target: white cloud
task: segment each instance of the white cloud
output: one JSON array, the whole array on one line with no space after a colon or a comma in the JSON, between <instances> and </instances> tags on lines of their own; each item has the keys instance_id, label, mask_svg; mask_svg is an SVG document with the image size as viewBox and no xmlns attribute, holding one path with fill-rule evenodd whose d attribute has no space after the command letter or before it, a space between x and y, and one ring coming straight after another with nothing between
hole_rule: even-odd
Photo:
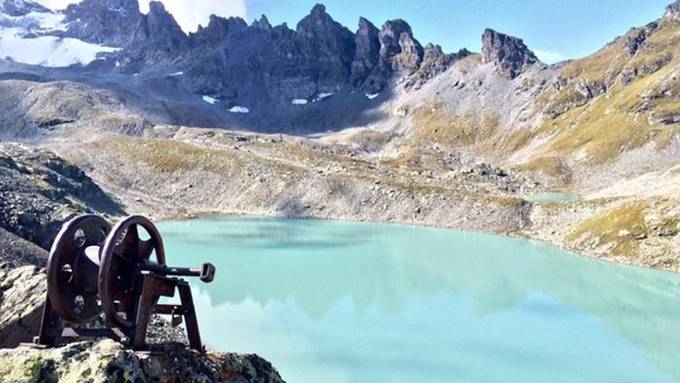
<instances>
[{"instance_id":1,"label":"white cloud","mask_svg":"<svg viewBox=\"0 0 680 383\"><path fill-rule=\"evenodd\" d=\"M534 49L532 50L540 60L545 63L550 64L556 63L568 59L564 55L558 52L548 50Z\"/></svg>"},{"instance_id":2,"label":"white cloud","mask_svg":"<svg viewBox=\"0 0 680 383\"><path fill-rule=\"evenodd\" d=\"M199 23L206 27L210 15L214 14L225 17L236 16L246 19L247 13L246 0L162 0L166 8L175 18L183 29L187 32L196 30ZM40 3L52 9L63 9L70 3L78 2L73 0L36 0ZM147 13L149 0L141 0L140 5L141 11Z\"/></svg>"},{"instance_id":3,"label":"white cloud","mask_svg":"<svg viewBox=\"0 0 680 383\"><path fill-rule=\"evenodd\" d=\"M214 14L225 17L237 16L245 19L247 15L246 0L163 0L165 7L175 18L185 32L195 31L199 24L206 26L209 20L209 15ZM142 0L140 3L140 7L143 13L148 12L148 1Z\"/></svg>"}]
</instances>

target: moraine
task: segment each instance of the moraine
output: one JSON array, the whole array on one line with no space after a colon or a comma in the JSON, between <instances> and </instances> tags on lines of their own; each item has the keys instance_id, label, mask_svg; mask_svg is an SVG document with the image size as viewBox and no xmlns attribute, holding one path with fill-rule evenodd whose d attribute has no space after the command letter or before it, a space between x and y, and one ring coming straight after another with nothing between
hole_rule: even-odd
<instances>
[{"instance_id":1,"label":"moraine","mask_svg":"<svg viewBox=\"0 0 680 383\"><path fill-rule=\"evenodd\" d=\"M385 382L390 381L445 382L451 381L560 382L590 381L605 382L680 382L680 320L680 277L671 273L621 266L586 258L532 242L476 233L396 225L303 220L242 219L179 220L160 224L169 257L176 265L209 258L218 268L218 277L214 285L194 285L203 336L209 347L261 354L279 368L284 379L293 382Z\"/></svg>"}]
</instances>

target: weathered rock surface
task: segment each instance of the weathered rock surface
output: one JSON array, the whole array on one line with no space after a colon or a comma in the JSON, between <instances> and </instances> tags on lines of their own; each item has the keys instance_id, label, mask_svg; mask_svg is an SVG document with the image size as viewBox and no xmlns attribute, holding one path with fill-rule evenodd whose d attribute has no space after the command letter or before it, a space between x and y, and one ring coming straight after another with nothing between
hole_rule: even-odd
<instances>
[{"instance_id":1,"label":"weathered rock surface","mask_svg":"<svg viewBox=\"0 0 680 383\"><path fill-rule=\"evenodd\" d=\"M352 76L351 81L354 86L360 86L365 83L369 90L380 90L383 86L384 79L377 75L371 76L378 67L381 47L379 37L380 32L378 28L368 20L362 17L359 21L358 30L355 37L356 52L351 69Z\"/></svg>"},{"instance_id":2,"label":"weathered rock surface","mask_svg":"<svg viewBox=\"0 0 680 383\"><path fill-rule=\"evenodd\" d=\"M493 63L498 73L502 76L512 80L524 71L525 66L537 63L539 60L532 51L527 48L522 39L506 35L495 31L491 29L486 29L482 37L482 57L483 63Z\"/></svg>"},{"instance_id":3,"label":"weathered rock surface","mask_svg":"<svg viewBox=\"0 0 680 383\"><path fill-rule=\"evenodd\" d=\"M65 13L68 26L67 36L94 43L118 47L126 46L131 43L142 33L141 29L144 17L139 10L138 0L86 0L79 3L69 5L66 9Z\"/></svg>"},{"instance_id":4,"label":"weathered rock surface","mask_svg":"<svg viewBox=\"0 0 680 383\"><path fill-rule=\"evenodd\" d=\"M380 52L380 65L382 69L386 71L403 72L407 74L412 74L419 68L423 58L424 51L422 45L414 37L410 25L403 20L399 19L385 22L379 35L381 45Z\"/></svg>"},{"instance_id":5,"label":"weathered rock surface","mask_svg":"<svg viewBox=\"0 0 680 383\"><path fill-rule=\"evenodd\" d=\"M65 161L49 151L29 148L22 145L10 144L0 144L0 228L41 246L48 250L54 237L65 221L78 214L89 212L97 212L108 215L122 215L123 211L118 203L103 191L79 168Z\"/></svg>"},{"instance_id":6,"label":"weathered rock surface","mask_svg":"<svg viewBox=\"0 0 680 383\"><path fill-rule=\"evenodd\" d=\"M680 1L675 1L667 6L666 9L663 19L670 22L680 21Z\"/></svg>"},{"instance_id":7,"label":"weathered rock surface","mask_svg":"<svg viewBox=\"0 0 680 383\"><path fill-rule=\"evenodd\" d=\"M14 268L8 264L0 264L0 348L15 347L22 342L31 342L38 331L40 323L42 310L45 301L46 289L46 276L36 266L29 266Z\"/></svg>"},{"instance_id":8,"label":"weathered rock surface","mask_svg":"<svg viewBox=\"0 0 680 383\"><path fill-rule=\"evenodd\" d=\"M53 349L38 349L27 347L16 348L22 343L30 343L38 332L46 293L46 278L43 270L33 266L15 268L8 264L0 264L0 348L6 348L0 351L0 382L66 382L99 381L112 382L121 381L148 382L168 381L179 382L282 382L281 377L270 363L255 355L226 354L213 352L203 356L187 349L185 334L181 329L170 326L166 319L153 315L147 339L151 344L160 345L164 351L154 354L133 352L110 340L95 342L80 342Z\"/></svg>"},{"instance_id":9,"label":"weathered rock surface","mask_svg":"<svg viewBox=\"0 0 680 383\"><path fill-rule=\"evenodd\" d=\"M46 250L14 234L10 233L3 229L0 229L0 263L5 263L13 267L32 265L45 266L48 254Z\"/></svg>"},{"instance_id":10,"label":"weathered rock surface","mask_svg":"<svg viewBox=\"0 0 680 383\"><path fill-rule=\"evenodd\" d=\"M152 353L136 352L124 348L119 344L109 339L95 342L80 342L53 349L40 349L23 346L15 349L0 350L0 382L171 382L194 382L273 383L284 382L271 364L255 355L246 355L215 353L199 354L179 345L167 344L162 351Z\"/></svg>"},{"instance_id":11,"label":"weathered rock surface","mask_svg":"<svg viewBox=\"0 0 680 383\"><path fill-rule=\"evenodd\" d=\"M29 1L5 0L0 0L0 13L4 13L10 16L16 17L19 16L23 16L31 12L48 12L48 9L41 5L37 3Z\"/></svg>"},{"instance_id":12,"label":"weathered rock surface","mask_svg":"<svg viewBox=\"0 0 680 383\"><path fill-rule=\"evenodd\" d=\"M354 35L351 31L335 21L327 13L324 5L316 4L310 14L301 20L298 24L296 30L303 56L315 59L316 63L310 69L317 74L320 83L324 85L331 85L346 82L349 77L351 69L351 64L356 48L354 40Z\"/></svg>"}]
</instances>

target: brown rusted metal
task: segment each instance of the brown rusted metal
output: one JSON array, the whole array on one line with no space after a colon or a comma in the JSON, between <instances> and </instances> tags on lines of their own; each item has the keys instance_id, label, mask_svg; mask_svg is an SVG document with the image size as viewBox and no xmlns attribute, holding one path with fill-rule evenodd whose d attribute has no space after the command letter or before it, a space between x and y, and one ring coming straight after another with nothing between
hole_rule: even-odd
<instances>
[{"instance_id":1,"label":"brown rusted metal","mask_svg":"<svg viewBox=\"0 0 680 383\"><path fill-rule=\"evenodd\" d=\"M151 221L141 216L131 216L121 221L112 229L104 219L91 215L76 217L63 227L53 245L48 264L48 292L44 309L40 333L34 342L44 345L53 346L71 338L92 337L109 337L122 342L136 349L147 349L146 336L151 315L155 313L162 315L171 315L174 322L183 316L190 345L194 349L203 351L196 315L189 284L178 277L199 277L204 282L209 283L214 279L215 267L207 263L200 268L178 268L165 266L165 253L160 233ZM103 310L108 326L99 328L76 328L64 326L64 321L80 325L93 321ZM181 303L177 305L158 305L160 297L173 297L178 290ZM139 233L140 228L148 234L149 239L142 240ZM155 262L150 261L155 254Z\"/></svg>"}]
</instances>

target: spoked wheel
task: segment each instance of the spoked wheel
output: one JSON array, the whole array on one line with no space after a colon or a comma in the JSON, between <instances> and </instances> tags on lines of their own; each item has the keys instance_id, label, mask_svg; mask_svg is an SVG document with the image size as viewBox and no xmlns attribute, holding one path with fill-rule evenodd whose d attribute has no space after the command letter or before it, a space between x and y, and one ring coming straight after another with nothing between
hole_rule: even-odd
<instances>
[{"instance_id":1,"label":"spoked wheel","mask_svg":"<svg viewBox=\"0 0 680 383\"><path fill-rule=\"evenodd\" d=\"M156 263L165 265L165 257L162 239L155 225L145 217L139 216L132 216L125 219L116 225L108 236L102 250L102 259L98 277L98 286L102 307L110 324L115 327L130 328L134 325L134 314L135 310L133 297L135 288L140 284L137 278L141 277L140 266L148 261L154 252L156 256ZM146 240L140 239L139 226L151 237Z\"/></svg>"},{"instance_id":2,"label":"spoked wheel","mask_svg":"<svg viewBox=\"0 0 680 383\"><path fill-rule=\"evenodd\" d=\"M51 249L47 267L48 296L54 310L65 320L77 324L82 324L90 321L97 317L101 311L97 299L97 272L100 262L100 252L106 238L111 229L110 225L103 218L93 215L84 215L75 218L63 226L56 238Z\"/></svg>"}]
</instances>

